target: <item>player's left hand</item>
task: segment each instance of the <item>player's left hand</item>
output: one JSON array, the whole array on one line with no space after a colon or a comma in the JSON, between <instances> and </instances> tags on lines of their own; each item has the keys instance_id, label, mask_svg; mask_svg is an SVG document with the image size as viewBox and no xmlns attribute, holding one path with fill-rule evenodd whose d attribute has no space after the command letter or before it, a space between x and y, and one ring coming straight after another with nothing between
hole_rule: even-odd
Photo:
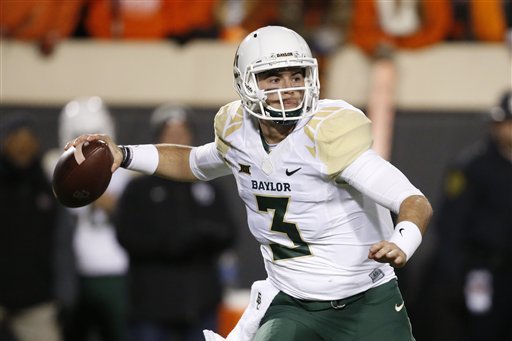
<instances>
[{"instance_id":1,"label":"player's left hand","mask_svg":"<svg viewBox=\"0 0 512 341\"><path fill-rule=\"evenodd\" d=\"M383 240L371 246L369 251L368 258L376 261L382 263L388 263L395 268L399 268L403 267L406 263L407 259L405 253L394 243Z\"/></svg>"},{"instance_id":2,"label":"player's left hand","mask_svg":"<svg viewBox=\"0 0 512 341\"><path fill-rule=\"evenodd\" d=\"M112 173L116 171L120 166L123 159L123 154L121 150L118 145L116 145L110 136L102 134L84 134L67 143L64 148L66 150L72 147L75 147L81 143L86 142L84 141L102 140L106 142L114 158L114 161L111 169Z\"/></svg>"}]
</instances>

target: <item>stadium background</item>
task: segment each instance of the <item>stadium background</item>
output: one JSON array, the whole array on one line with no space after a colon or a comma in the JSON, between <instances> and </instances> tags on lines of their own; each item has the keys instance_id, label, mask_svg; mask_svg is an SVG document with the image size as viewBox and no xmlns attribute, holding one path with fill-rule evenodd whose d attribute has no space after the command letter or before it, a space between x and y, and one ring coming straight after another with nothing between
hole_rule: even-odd
<instances>
[{"instance_id":1,"label":"stadium background","mask_svg":"<svg viewBox=\"0 0 512 341\"><path fill-rule=\"evenodd\" d=\"M198 143L209 142L213 137L212 121L218 107L237 98L232 85L232 59L237 46L229 43L200 40L181 47L169 42L156 43L71 41L61 43L52 59L41 58L35 46L29 43L11 41L1 43L1 100L3 113L19 110L31 112L36 119L45 149L57 148L57 121L61 108L68 100L77 96L100 95L110 108L118 126L118 143L150 143L149 116L154 108L163 102L174 101L190 105L197 114ZM406 173L424 192L431 200L435 209L440 194L442 173L448 161L464 146L485 134L485 112L510 85L511 74L509 52L503 44L447 43L420 50L398 52L396 58L400 75L397 97L397 112L391 161ZM364 109L368 84L369 60L354 47L346 46L333 55L325 74L330 77L322 80L322 98L342 98ZM240 286L247 287L255 280L264 277L264 272L256 243L245 228L241 228L241 238L239 242ZM231 178L221 179L232 203L233 215L241 227L246 225L244 208L237 195L235 185ZM420 262L429 251L427 242L412 262ZM421 267L410 266L411 272Z\"/></svg>"},{"instance_id":2,"label":"stadium background","mask_svg":"<svg viewBox=\"0 0 512 341\"><path fill-rule=\"evenodd\" d=\"M0 47L0 109L2 115L19 110L31 113L35 119L45 150L58 147L57 130L58 116L63 105L73 97L97 95L104 99L116 120L119 143L148 143L150 139L148 118L154 108L165 102L174 101L190 105L197 114L197 143L210 142L213 137L212 121L218 107L237 98L232 86L232 59L237 45L227 42L207 40L197 40L185 45L179 45L171 41L141 42L74 40L64 41L57 46L51 57L42 57L36 45L23 41L2 40ZM486 128L484 114L489 107L495 104L502 92L511 87L511 63L509 49L502 43L441 43L418 50L399 50L395 56L399 73L396 100L397 111L391 160L427 195L436 209L440 195L442 174L448 162L461 148L483 136ZM346 45L330 55L322 81L322 98L342 98L364 109L369 85L370 59L353 46ZM257 244L250 235L246 227L244 207L238 198L233 180L228 177L219 180L230 199L233 216L241 229L237 248L239 263L239 288L248 288L253 281L265 277ZM422 264L429 259L434 236L428 233L424 243L409 266L400 275L406 296L413 307L415 299L419 294Z\"/></svg>"}]
</instances>

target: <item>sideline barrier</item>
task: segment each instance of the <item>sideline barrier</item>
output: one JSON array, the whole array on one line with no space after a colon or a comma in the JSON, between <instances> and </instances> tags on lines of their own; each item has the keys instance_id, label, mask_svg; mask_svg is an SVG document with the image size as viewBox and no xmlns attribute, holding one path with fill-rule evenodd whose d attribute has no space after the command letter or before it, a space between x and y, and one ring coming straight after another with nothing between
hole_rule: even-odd
<instances>
[{"instance_id":1,"label":"sideline barrier","mask_svg":"<svg viewBox=\"0 0 512 341\"><path fill-rule=\"evenodd\" d=\"M208 40L198 40L183 46L167 41L152 42L75 40L64 41L56 49L54 54L48 58L41 56L36 45L17 41L2 40L0 52L1 80L0 102L9 105L28 104L48 106L65 104L70 98L87 95L100 95L111 105L155 105L169 101L178 101L198 107L216 107L238 98L232 84L232 61L237 45ZM396 56L399 75L399 83L397 89L397 104L399 108L414 109L482 110L495 103L497 94L511 86L511 64L509 51L503 44L445 43L433 47L415 50L401 50ZM347 46L332 55L326 77L322 82L322 98L343 98L358 106L365 106L370 68L369 59L353 46Z\"/></svg>"}]
</instances>

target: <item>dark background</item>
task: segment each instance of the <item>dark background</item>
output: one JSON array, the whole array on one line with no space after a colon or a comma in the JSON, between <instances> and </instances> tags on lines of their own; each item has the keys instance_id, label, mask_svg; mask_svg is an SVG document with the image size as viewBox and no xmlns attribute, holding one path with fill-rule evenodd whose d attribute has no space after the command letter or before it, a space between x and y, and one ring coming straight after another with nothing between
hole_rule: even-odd
<instances>
[{"instance_id":1,"label":"dark background","mask_svg":"<svg viewBox=\"0 0 512 341\"><path fill-rule=\"evenodd\" d=\"M465 146L485 135L486 127L482 112L426 111L412 111L398 110L395 123L393 149L391 162L404 172L409 178L430 200L436 211L442 186L442 176L448 162ZM236 250L239 261L239 286L249 288L253 281L264 278L265 273L257 242L252 238L247 227L245 208L236 191L236 185L232 177L225 177L214 181L221 184L229 199L233 217L240 227L240 236ZM154 107L109 107L116 122L117 143L129 144L152 143L148 119ZM44 150L58 148L58 135L57 131L60 108L54 107L37 107L3 106L0 108L2 115L16 111L22 111L31 114L35 119ZM418 264L399 271L399 275L405 295L411 296L410 300L414 301L424 265L432 253L433 227L425 237L424 242L411 261ZM195 108L196 145L213 141L213 118L217 109Z\"/></svg>"}]
</instances>

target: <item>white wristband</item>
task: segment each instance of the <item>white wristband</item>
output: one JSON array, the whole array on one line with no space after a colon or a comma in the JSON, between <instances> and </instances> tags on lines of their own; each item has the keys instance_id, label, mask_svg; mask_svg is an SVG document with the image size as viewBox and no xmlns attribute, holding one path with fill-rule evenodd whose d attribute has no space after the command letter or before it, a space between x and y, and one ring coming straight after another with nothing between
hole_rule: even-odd
<instances>
[{"instance_id":1,"label":"white wristband","mask_svg":"<svg viewBox=\"0 0 512 341\"><path fill-rule=\"evenodd\" d=\"M422 235L417 225L409 221L402 221L395 226L394 232L389 240L389 241L394 243L405 253L407 257L406 261L408 261L412 256L421 243L422 239Z\"/></svg>"},{"instance_id":2,"label":"white wristband","mask_svg":"<svg viewBox=\"0 0 512 341\"><path fill-rule=\"evenodd\" d=\"M119 146L123 150L124 158L121 167L132 170L141 172L147 174L154 174L158 166L159 162L159 154L157 149L155 145L151 144L147 144L143 145L131 145Z\"/></svg>"}]
</instances>

